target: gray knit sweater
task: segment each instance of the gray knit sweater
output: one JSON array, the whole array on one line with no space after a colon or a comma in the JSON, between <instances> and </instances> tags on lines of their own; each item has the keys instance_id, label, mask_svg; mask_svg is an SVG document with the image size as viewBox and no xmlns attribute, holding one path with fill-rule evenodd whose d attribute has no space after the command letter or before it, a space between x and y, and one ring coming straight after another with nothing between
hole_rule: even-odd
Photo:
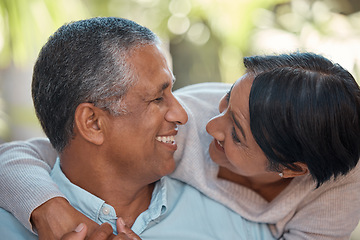
<instances>
[{"instance_id":1,"label":"gray knit sweater","mask_svg":"<svg viewBox=\"0 0 360 240\"><path fill-rule=\"evenodd\" d=\"M177 137L178 149L175 154L178 167L171 177L184 181L193 186L205 194L229 207L247 219L251 221L268 223L271 230L276 238L292 240L301 239L349 239L360 218L360 169L359 165L347 175L326 183L315 190L315 184L309 175L294 178L290 184L272 201L268 202L252 190L231 182L217 178L218 166L211 161L208 152L208 146L212 139L205 131L205 125L210 118L218 114L217 108L219 100L225 93L231 85L216 83L204 83L183 88L174 92L188 113L190 121L184 126L179 126L179 133ZM47 200L57 196L64 197L50 177L49 173L56 159L57 154L52 148L48 140L43 138L37 138L24 142L12 142L0 146L0 207L12 212L27 228L31 229L29 218L32 211Z\"/></svg>"}]
</instances>

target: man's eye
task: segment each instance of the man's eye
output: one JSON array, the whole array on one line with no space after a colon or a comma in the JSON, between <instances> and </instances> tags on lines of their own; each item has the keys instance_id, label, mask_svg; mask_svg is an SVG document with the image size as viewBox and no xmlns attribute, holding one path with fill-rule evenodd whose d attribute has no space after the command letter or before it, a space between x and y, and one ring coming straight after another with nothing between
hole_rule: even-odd
<instances>
[{"instance_id":1,"label":"man's eye","mask_svg":"<svg viewBox=\"0 0 360 240\"><path fill-rule=\"evenodd\" d=\"M153 102L161 102L165 99L162 97L161 97L154 99Z\"/></svg>"}]
</instances>

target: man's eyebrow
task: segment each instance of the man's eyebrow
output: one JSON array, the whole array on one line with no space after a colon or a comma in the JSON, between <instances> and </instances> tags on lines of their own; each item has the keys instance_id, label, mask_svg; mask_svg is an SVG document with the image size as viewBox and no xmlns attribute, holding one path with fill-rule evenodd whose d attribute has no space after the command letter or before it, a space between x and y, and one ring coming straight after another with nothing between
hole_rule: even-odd
<instances>
[{"instance_id":1,"label":"man's eyebrow","mask_svg":"<svg viewBox=\"0 0 360 240\"><path fill-rule=\"evenodd\" d=\"M154 89L154 92L150 93L150 91L147 95L152 98L158 96L156 95L162 94L162 92L170 86L170 82L168 81L161 84L161 85Z\"/></svg>"},{"instance_id":2,"label":"man's eyebrow","mask_svg":"<svg viewBox=\"0 0 360 240\"><path fill-rule=\"evenodd\" d=\"M234 114L231 110L230 112L231 116L236 126L237 126L245 140L246 140L246 137L245 132L241 125L240 124L236 119Z\"/></svg>"},{"instance_id":3,"label":"man's eyebrow","mask_svg":"<svg viewBox=\"0 0 360 240\"><path fill-rule=\"evenodd\" d=\"M165 83L161 84L156 92L156 94L160 94L162 92L170 86L170 83L168 82L163 82Z\"/></svg>"},{"instance_id":4,"label":"man's eyebrow","mask_svg":"<svg viewBox=\"0 0 360 240\"><path fill-rule=\"evenodd\" d=\"M164 90L169 87L170 83L168 82L164 83L163 83L161 87L159 92Z\"/></svg>"},{"instance_id":5,"label":"man's eyebrow","mask_svg":"<svg viewBox=\"0 0 360 240\"><path fill-rule=\"evenodd\" d=\"M158 92L164 91L164 90L170 86L170 83L168 82L166 82L162 84ZM172 77L172 84L174 84L176 80L174 74Z\"/></svg>"}]
</instances>

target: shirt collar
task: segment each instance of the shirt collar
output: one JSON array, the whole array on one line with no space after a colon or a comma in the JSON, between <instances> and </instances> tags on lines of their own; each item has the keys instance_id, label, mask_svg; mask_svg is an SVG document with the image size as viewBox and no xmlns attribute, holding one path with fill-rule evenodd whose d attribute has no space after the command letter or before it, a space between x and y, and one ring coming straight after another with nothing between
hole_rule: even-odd
<instances>
[{"instance_id":1,"label":"shirt collar","mask_svg":"<svg viewBox=\"0 0 360 240\"><path fill-rule=\"evenodd\" d=\"M64 194L72 206L94 221L100 224L104 222L109 222L112 226L116 235L116 219L117 219L115 211L113 207L105 203L105 201L99 198L74 184L65 176L61 169L59 157L58 158L51 173L51 177L58 186L60 191ZM164 177L156 182L152 195L152 198L149 207L145 212L141 213L133 224L132 229L135 233L139 234L152 225L160 221L166 212L168 204L167 184L168 178Z\"/></svg>"},{"instance_id":2,"label":"shirt collar","mask_svg":"<svg viewBox=\"0 0 360 240\"><path fill-rule=\"evenodd\" d=\"M161 221L167 211L168 205L168 189L167 185L168 179L167 177L163 177L158 181L156 182L155 187L152 194L152 198L148 210L140 214L132 226L132 230L139 235L145 230L155 224Z\"/></svg>"},{"instance_id":3,"label":"shirt collar","mask_svg":"<svg viewBox=\"0 0 360 240\"><path fill-rule=\"evenodd\" d=\"M70 203L73 207L79 210L88 217L97 222L98 216L104 211L101 211L105 202L105 201L99 198L83 189L72 183L70 181L64 174L61 169L60 164L59 158L58 158L51 173L51 177L58 186L60 191L64 194Z\"/></svg>"}]
</instances>

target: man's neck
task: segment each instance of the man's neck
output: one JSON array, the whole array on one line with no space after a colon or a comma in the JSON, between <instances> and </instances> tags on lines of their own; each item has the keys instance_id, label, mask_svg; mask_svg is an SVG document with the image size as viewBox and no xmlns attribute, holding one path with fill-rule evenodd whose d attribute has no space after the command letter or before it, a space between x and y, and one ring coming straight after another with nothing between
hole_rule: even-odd
<instances>
[{"instance_id":1,"label":"man's neck","mask_svg":"<svg viewBox=\"0 0 360 240\"><path fill-rule=\"evenodd\" d=\"M112 168L103 163L102 158L97 156L95 152L85 157L85 154L74 153L74 151L65 151L60 157L62 170L65 175L71 182L103 200L114 208L118 217L122 217L128 226L132 226L138 216L148 208L150 204L152 195L154 189L155 183L136 182L131 179L122 176Z\"/></svg>"},{"instance_id":2,"label":"man's neck","mask_svg":"<svg viewBox=\"0 0 360 240\"><path fill-rule=\"evenodd\" d=\"M101 181L102 183L89 189L83 188L86 190L102 199L108 204L114 207L117 217L122 217L124 220L127 226L132 226L138 216L143 212L147 210L150 204L152 195L154 189L155 183L137 187L131 186L131 183L124 181L117 181L113 178L112 183L106 183L106 181Z\"/></svg>"},{"instance_id":3,"label":"man's neck","mask_svg":"<svg viewBox=\"0 0 360 240\"><path fill-rule=\"evenodd\" d=\"M112 194L107 194L104 192L103 196L108 195L104 198L106 198L106 202L115 208L116 213L117 217L122 217L124 220L127 226L132 226L138 216L143 212L147 210L150 204L152 195L155 186L155 182L140 189L136 192L125 192L120 190L117 194L114 190L110 193Z\"/></svg>"}]
</instances>

